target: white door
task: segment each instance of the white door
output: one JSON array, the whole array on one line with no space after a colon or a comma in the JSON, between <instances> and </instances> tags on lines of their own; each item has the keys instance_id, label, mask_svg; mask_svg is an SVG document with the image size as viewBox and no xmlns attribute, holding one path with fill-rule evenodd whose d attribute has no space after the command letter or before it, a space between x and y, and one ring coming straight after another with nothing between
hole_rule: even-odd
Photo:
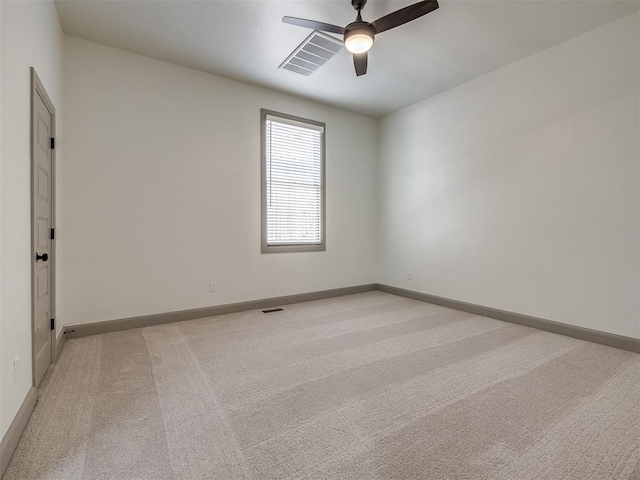
<instances>
[{"instance_id":1,"label":"white door","mask_svg":"<svg viewBox=\"0 0 640 480\"><path fill-rule=\"evenodd\" d=\"M51 237L53 205L53 140L54 110L46 105L50 103L40 84L34 88L33 100L32 137L32 153L33 157L32 174L32 214L33 293L33 312L34 384L38 385L52 360L52 280L52 258Z\"/></svg>"}]
</instances>

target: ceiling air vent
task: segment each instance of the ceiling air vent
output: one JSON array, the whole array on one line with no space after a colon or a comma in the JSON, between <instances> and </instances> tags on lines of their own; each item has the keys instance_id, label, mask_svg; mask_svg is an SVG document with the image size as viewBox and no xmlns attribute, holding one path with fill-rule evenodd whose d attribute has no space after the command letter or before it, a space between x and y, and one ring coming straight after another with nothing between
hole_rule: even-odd
<instances>
[{"instance_id":1,"label":"ceiling air vent","mask_svg":"<svg viewBox=\"0 0 640 480\"><path fill-rule=\"evenodd\" d=\"M305 76L309 76L316 70L343 49L343 41L315 30L293 51L293 52L279 67Z\"/></svg>"}]
</instances>

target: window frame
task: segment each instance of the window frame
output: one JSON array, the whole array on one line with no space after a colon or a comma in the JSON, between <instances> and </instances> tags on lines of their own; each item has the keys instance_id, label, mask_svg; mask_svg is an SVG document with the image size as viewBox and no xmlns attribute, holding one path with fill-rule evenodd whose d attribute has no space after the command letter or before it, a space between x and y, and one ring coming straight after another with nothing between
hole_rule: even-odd
<instances>
[{"instance_id":1,"label":"window frame","mask_svg":"<svg viewBox=\"0 0 640 480\"><path fill-rule=\"evenodd\" d=\"M261 253L282 253L326 251L326 127L325 123L300 117L266 109L261 109L260 113L261 123L261 207L262 211L261 218ZM287 120L295 122L317 126L323 128L321 147L321 232L321 242L318 244L305 244L269 245L267 241L267 203L266 199L267 189L266 154L266 126L267 116L270 116L283 119L285 124Z\"/></svg>"}]
</instances>

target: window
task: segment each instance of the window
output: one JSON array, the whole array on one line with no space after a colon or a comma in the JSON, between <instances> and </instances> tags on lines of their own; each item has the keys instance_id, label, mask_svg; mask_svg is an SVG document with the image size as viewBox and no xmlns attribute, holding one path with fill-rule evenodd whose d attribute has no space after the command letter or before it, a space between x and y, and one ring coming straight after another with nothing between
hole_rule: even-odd
<instances>
[{"instance_id":1,"label":"window","mask_svg":"<svg viewBox=\"0 0 640 480\"><path fill-rule=\"evenodd\" d=\"M262 253L316 251L325 250L325 127L323 123L317 122L270 111L261 110L262 128Z\"/></svg>"}]
</instances>

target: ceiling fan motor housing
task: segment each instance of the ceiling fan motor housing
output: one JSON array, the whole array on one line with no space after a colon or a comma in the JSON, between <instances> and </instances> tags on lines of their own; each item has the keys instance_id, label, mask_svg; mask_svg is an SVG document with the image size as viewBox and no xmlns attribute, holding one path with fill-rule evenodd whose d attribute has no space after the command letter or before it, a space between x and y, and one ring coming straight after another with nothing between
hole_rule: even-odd
<instances>
[{"instance_id":1,"label":"ceiling fan motor housing","mask_svg":"<svg viewBox=\"0 0 640 480\"><path fill-rule=\"evenodd\" d=\"M351 3L354 9L358 11L362 10L365 6L367 2L367 0L351 0Z\"/></svg>"},{"instance_id":2,"label":"ceiling fan motor housing","mask_svg":"<svg viewBox=\"0 0 640 480\"><path fill-rule=\"evenodd\" d=\"M372 44L375 37L375 32L374 28L370 23L362 21L357 21L350 24L345 27L344 41L346 45L349 38L358 35L365 35L371 38Z\"/></svg>"}]
</instances>

